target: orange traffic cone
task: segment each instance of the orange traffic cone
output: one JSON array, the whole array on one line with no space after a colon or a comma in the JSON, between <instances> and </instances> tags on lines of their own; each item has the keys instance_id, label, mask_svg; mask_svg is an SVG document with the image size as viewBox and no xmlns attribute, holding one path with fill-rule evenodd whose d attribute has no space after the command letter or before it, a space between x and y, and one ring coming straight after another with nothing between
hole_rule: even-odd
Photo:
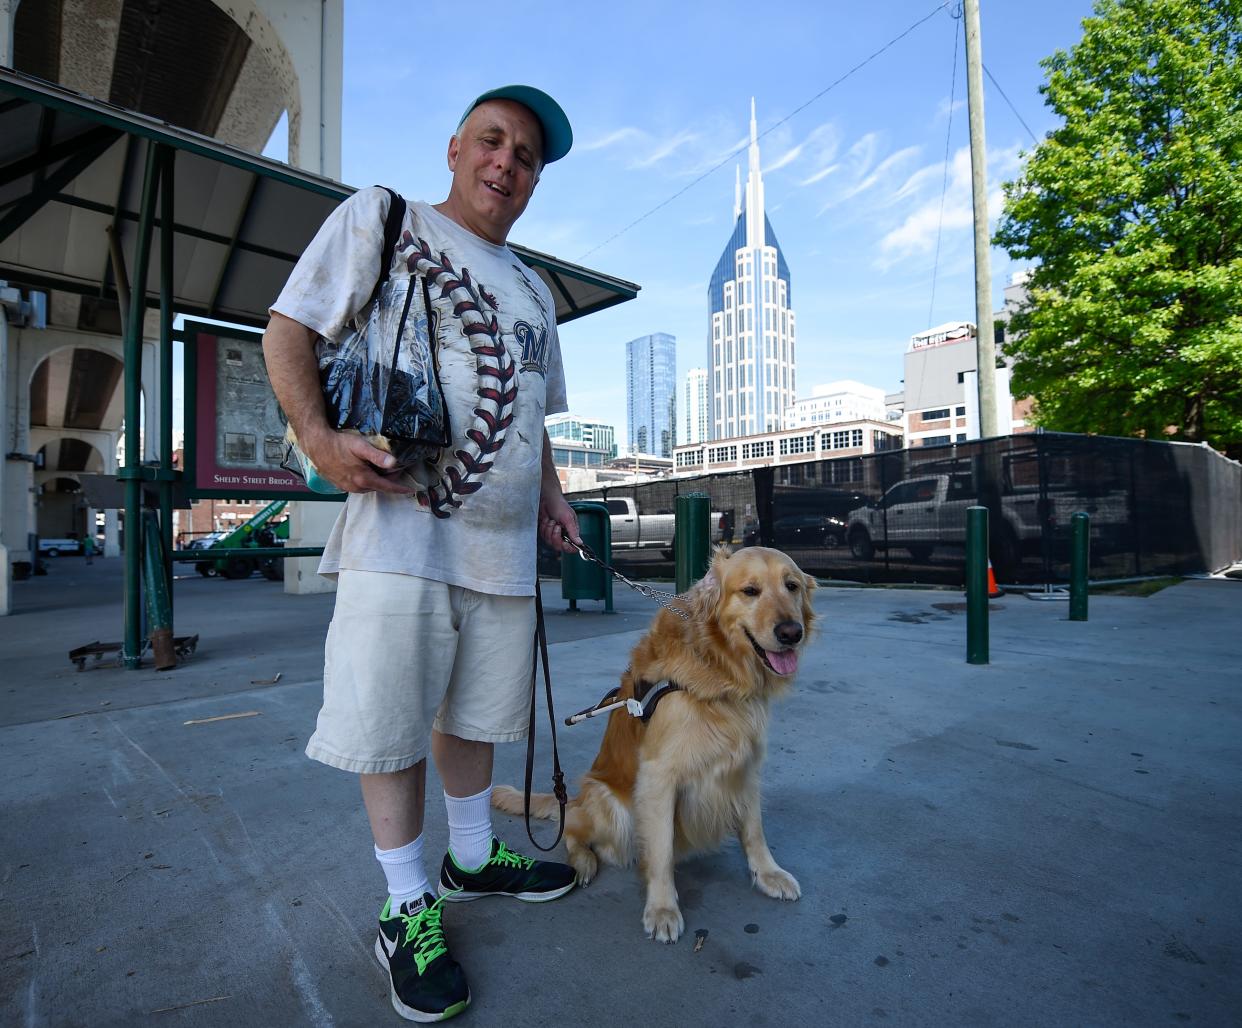
<instances>
[{"instance_id":1,"label":"orange traffic cone","mask_svg":"<svg viewBox=\"0 0 1242 1028\"><path fill-rule=\"evenodd\" d=\"M994 599L1002 597L1004 594L997 584L991 561L989 557L988 566L987 582L988 588L988 599Z\"/></svg>"}]
</instances>

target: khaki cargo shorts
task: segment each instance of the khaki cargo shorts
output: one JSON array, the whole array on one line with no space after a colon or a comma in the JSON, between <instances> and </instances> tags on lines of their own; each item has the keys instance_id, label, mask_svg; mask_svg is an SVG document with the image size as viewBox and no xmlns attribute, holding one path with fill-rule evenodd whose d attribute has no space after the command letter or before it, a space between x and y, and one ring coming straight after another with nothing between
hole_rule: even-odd
<instances>
[{"instance_id":1,"label":"khaki cargo shorts","mask_svg":"<svg viewBox=\"0 0 1242 1028\"><path fill-rule=\"evenodd\" d=\"M335 607L325 646L324 699L306 754L314 759L344 770L367 774L399 771L415 764L428 755L431 730L475 741L504 742L521 740L527 733L535 619L534 598L481 594L470 589L403 574L342 570L338 575Z\"/></svg>"}]
</instances>

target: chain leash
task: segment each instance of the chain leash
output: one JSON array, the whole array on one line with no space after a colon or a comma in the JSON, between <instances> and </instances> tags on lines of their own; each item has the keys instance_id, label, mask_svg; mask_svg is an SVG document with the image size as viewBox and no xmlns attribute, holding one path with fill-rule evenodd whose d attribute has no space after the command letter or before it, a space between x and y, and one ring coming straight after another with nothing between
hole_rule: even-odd
<instances>
[{"instance_id":1,"label":"chain leash","mask_svg":"<svg viewBox=\"0 0 1242 1028\"><path fill-rule=\"evenodd\" d=\"M615 568L605 562L585 543L579 544L575 543L566 536L563 536L564 540L577 550L580 558L595 564L629 587L676 614L684 620L690 620L690 613L675 604L681 598L679 594L659 591L646 585L634 582Z\"/></svg>"}]
</instances>

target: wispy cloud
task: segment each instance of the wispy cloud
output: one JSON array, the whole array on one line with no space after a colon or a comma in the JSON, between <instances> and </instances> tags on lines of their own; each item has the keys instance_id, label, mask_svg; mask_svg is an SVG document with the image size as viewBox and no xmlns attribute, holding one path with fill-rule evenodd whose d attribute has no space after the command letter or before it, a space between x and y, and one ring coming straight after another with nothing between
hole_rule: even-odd
<instances>
[{"instance_id":1,"label":"wispy cloud","mask_svg":"<svg viewBox=\"0 0 1242 1028\"><path fill-rule=\"evenodd\" d=\"M911 146L898 151L890 155L878 164L873 171L851 188L847 190L841 199L850 199L880 183L891 172L907 162L921 151L918 146Z\"/></svg>"},{"instance_id":2,"label":"wispy cloud","mask_svg":"<svg viewBox=\"0 0 1242 1028\"><path fill-rule=\"evenodd\" d=\"M762 168L762 173L766 175L776 171L793 163L800 156L804 149L804 144L798 144L787 150L774 161L766 166Z\"/></svg>"},{"instance_id":3,"label":"wispy cloud","mask_svg":"<svg viewBox=\"0 0 1242 1028\"><path fill-rule=\"evenodd\" d=\"M701 227L715 223L719 220L717 215L709 213L696 217L687 219L682 222L687 227Z\"/></svg>"},{"instance_id":4,"label":"wispy cloud","mask_svg":"<svg viewBox=\"0 0 1242 1028\"><path fill-rule=\"evenodd\" d=\"M645 156L631 161L629 167L637 169L650 167L664 160L686 145L695 141L700 138L700 133L683 130L672 137L659 142L654 150L650 152Z\"/></svg>"},{"instance_id":5,"label":"wispy cloud","mask_svg":"<svg viewBox=\"0 0 1242 1028\"><path fill-rule=\"evenodd\" d=\"M953 114L966 107L966 100L952 100L948 97L943 97L940 101L935 117L938 119L942 119L946 117L951 113Z\"/></svg>"},{"instance_id":6,"label":"wispy cloud","mask_svg":"<svg viewBox=\"0 0 1242 1028\"><path fill-rule=\"evenodd\" d=\"M878 242L877 268L885 270L906 259L925 256L935 249L938 237L944 243L945 235L956 235L956 245L963 245L965 237L960 233L973 225L973 204L969 148L962 147L951 156L948 181L944 191L942 213L941 186L943 179L943 165L928 166L914 173L898 191L895 201L913 200L914 204L894 227L884 234ZM1000 214L1003 197L999 182L1018 168L1018 152L1016 148L988 152L988 178L993 187L989 190L988 205L990 218L994 221Z\"/></svg>"},{"instance_id":7,"label":"wispy cloud","mask_svg":"<svg viewBox=\"0 0 1242 1028\"><path fill-rule=\"evenodd\" d=\"M839 135L833 123L824 123L815 127L800 141L785 148L776 159L762 169L765 175L798 162L804 176L799 185L818 180L826 175L839 150ZM761 144L771 146L772 142L782 142L768 136ZM806 178L807 166L817 169Z\"/></svg>"},{"instance_id":8,"label":"wispy cloud","mask_svg":"<svg viewBox=\"0 0 1242 1028\"><path fill-rule=\"evenodd\" d=\"M643 140L648 138L644 132L634 126L626 126L608 133L598 139L576 145L577 151L592 151L605 149L632 140Z\"/></svg>"},{"instance_id":9,"label":"wispy cloud","mask_svg":"<svg viewBox=\"0 0 1242 1028\"><path fill-rule=\"evenodd\" d=\"M882 142L876 132L870 132L859 138L849 149L839 163L844 173L816 214L821 215L831 209L887 184L921 151L917 146L905 147L877 160ZM887 207L891 202L891 194L881 187L870 207Z\"/></svg>"},{"instance_id":10,"label":"wispy cloud","mask_svg":"<svg viewBox=\"0 0 1242 1028\"><path fill-rule=\"evenodd\" d=\"M840 168L837 160L840 144L839 132L833 123L822 123L810 132L799 148L799 156L805 155L803 176L796 184L800 186L808 186L820 181ZM809 175L804 173L807 166L814 169Z\"/></svg>"},{"instance_id":11,"label":"wispy cloud","mask_svg":"<svg viewBox=\"0 0 1242 1028\"><path fill-rule=\"evenodd\" d=\"M822 180L839 169L840 164L831 164L799 182L798 186L806 186L811 185Z\"/></svg>"}]
</instances>

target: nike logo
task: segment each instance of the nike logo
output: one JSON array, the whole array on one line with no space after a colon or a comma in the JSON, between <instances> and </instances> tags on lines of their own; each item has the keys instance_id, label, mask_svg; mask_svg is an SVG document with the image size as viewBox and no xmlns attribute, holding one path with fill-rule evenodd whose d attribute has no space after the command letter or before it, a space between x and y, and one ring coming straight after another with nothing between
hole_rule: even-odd
<instances>
[{"instance_id":1,"label":"nike logo","mask_svg":"<svg viewBox=\"0 0 1242 1028\"><path fill-rule=\"evenodd\" d=\"M381 931L380 936L384 948L390 960L397 950L398 942L396 939L390 940L385 933Z\"/></svg>"}]
</instances>

